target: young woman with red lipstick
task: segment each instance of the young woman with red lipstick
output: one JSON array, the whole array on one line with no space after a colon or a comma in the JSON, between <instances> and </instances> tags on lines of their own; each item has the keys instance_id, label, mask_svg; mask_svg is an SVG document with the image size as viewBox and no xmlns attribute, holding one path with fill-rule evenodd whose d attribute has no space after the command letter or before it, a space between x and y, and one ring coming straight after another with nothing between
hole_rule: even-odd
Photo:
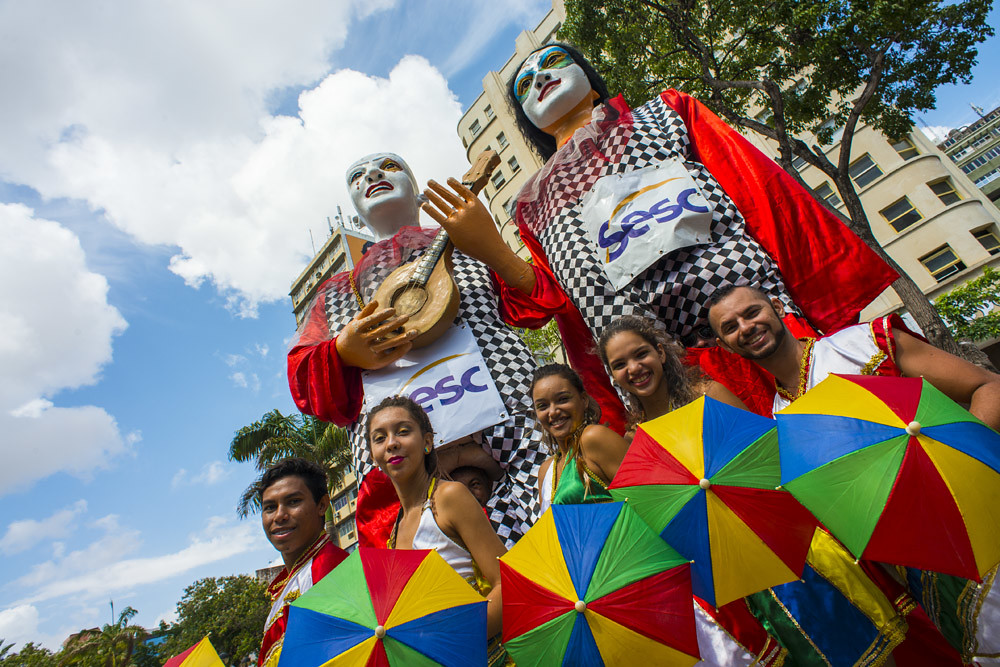
<instances>
[{"instance_id":1,"label":"young woman with red lipstick","mask_svg":"<svg viewBox=\"0 0 1000 667\"><path fill-rule=\"evenodd\" d=\"M614 381L628 397L629 429L625 439L630 440L638 423L659 417L694 400L702 394L741 409L747 409L743 402L722 384L701 376L697 368L685 368L680 359L681 350L665 334L654 326L651 320L635 316L626 316L616 319L602 331L598 341L599 354Z\"/></svg>"},{"instance_id":2,"label":"young woman with red lipstick","mask_svg":"<svg viewBox=\"0 0 1000 667\"><path fill-rule=\"evenodd\" d=\"M502 664L506 657L499 643L502 621L500 574L497 558L507 551L477 501L466 486L458 482L442 480L438 472L431 423L424 409L408 397L394 396L385 399L368 413L368 442L374 462L390 479L400 502L400 509L387 547L402 549L434 549L488 600L487 618L488 632L491 639L489 650L490 665Z\"/></svg>"}]
</instances>

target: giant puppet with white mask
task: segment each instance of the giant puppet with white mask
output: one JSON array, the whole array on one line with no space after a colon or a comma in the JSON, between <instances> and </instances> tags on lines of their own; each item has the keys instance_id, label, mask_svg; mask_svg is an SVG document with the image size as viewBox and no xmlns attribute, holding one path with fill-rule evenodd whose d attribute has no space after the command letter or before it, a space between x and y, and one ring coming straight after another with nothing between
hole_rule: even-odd
<instances>
[{"instance_id":1,"label":"giant puppet with white mask","mask_svg":"<svg viewBox=\"0 0 1000 667\"><path fill-rule=\"evenodd\" d=\"M389 395L407 394L423 406L434 425L442 468L478 466L495 481L486 511L501 538L511 546L534 521L533 495L538 467L544 458L538 432L531 417L528 390L534 360L523 340L500 320L492 278L485 266L459 251L443 254L458 292L455 318L432 343L421 341L411 319L373 298L395 269L421 259L427 260L444 246L438 229L418 227L419 197L413 173L399 155L380 153L358 159L345 173L354 208L376 239L353 269L332 276L321 287L287 354L290 389L299 410L348 428L354 461L361 484L356 517L362 545L384 546L398 508L389 479L375 467L364 438L363 412Z\"/></svg>"},{"instance_id":2,"label":"giant puppet with white mask","mask_svg":"<svg viewBox=\"0 0 1000 667\"><path fill-rule=\"evenodd\" d=\"M486 212L458 185L429 185L426 211L449 231L456 247L488 264L498 277L504 317L511 325L530 326L553 315L560 324L571 363L583 376L589 392L609 381L592 351L592 338L614 319L628 314L651 318L688 348L688 357L742 398L751 409L762 412L769 408L774 385L758 369L713 346L705 305L715 286L733 281L758 285L786 306L793 332L832 331L857 321L858 313L895 279L893 271L779 166L692 97L670 89L634 110L620 97L611 98L603 81L581 54L568 45L548 44L529 55L509 83L508 97L526 141L547 161L516 196L516 223L533 260L528 266L501 242ZM602 402L606 412L615 406Z\"/></svg>"}]
</instances>

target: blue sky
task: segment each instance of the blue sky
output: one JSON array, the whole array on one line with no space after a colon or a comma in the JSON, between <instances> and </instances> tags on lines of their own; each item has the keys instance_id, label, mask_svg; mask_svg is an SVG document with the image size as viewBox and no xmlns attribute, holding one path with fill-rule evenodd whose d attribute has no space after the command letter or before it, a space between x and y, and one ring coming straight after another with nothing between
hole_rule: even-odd
<instances>
[{"instance_id":1,"label":"blue sky","mask_svg":"<svg viewBox=\"0 0 1000 667\"><path fill-rule=\"evenodd\" d=\"M248 9L188 0L126 3L0 0L0 61L17 64L0 72L0 234L0 452L0 548L5 566L0 579L0 638L58 646L68 633L110 621L108 602L136 607L141 625L170 618L185 586L202 577L253 571L276 557L255 520L237 521L235 500L254 475L250 465L229 463L225 457L233 432L272 409L293 410L284 375L286 345L295 328L287 290L310 256L309 231L324 239L325 217L350 204L341 180L347 164L365 153L389 149L406 157L420 180L464 172L467 163L454 129L463 110L477 97L485 71L503 65L520 30L536 24L549 8L544 1L381 0L377 2L288 0ZM921 115L930 127L956 127L975 120L969 102L989 108L1000 104L1000 94L986 73L1000 64L1000 39L982 46L976 81L941 93L939 110Z\"/></svg>"}]
</instances>

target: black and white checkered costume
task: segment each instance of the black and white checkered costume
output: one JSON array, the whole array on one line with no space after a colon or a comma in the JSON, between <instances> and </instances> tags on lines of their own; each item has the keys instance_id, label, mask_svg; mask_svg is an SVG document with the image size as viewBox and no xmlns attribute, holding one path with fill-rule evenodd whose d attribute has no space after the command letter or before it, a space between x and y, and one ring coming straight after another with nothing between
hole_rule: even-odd
<instances>
[{"instance_id":1,"label":"black and white checkered costume","mask_svg":"<svg viewBox=\"0 0 1000 667\"><path fill-rule=\"evenodd\" d=\"M539 466L546 456L540 433L532 417L529 393L530 378L536 363L523 340L498 317L497 299L488 270L481 264L456 250L453 255L454 277L461 294L456 324L465 323L470 327L510 417L507 421L481 432L482 441L505 472L487 503L491 519L501 539L511 547L537 519L534 508ZM436 230L406 227L391 240L379 242L369 249L359 267L357 286L365 302L369 302L385 278L400 265L418 259L435 236ZM342 330L360 310L346 273L336 275L324 286L327 318L331 336ZM364 414L347 428L360 479L375 467L364 436L366 428Z\"/></svg>"},{"instance_id":2,"label":"black and white checkered costume","mask_svg":"<svg viewBox=\"0 0 1000 667\"><path fill-rule=\"evenodd\" d=\"M675 337L682 338L707 321L706 301L718 286L734 282L754 284L782 301L789 312L798 312L785 288L777 266L756 241L746 234L744 218L705 166L694 160L686 127L681 117L659 97L632 111L633 123L617 123L597 135L597 139L575 147L582 153L578 159L559 162L561 150L519 196L518 219L522 233L533 234L544 250L555 276L580 311L595 337L613 320L626 314L656 319ZM582 199L601 177L625 173L670 159L681 160L713 209L712 243L670 251L617 292L604 272L597 247L591 242L580 219ZM535 192L528 200L524 193L533 187Z\"/></svg>"}]
</instances>

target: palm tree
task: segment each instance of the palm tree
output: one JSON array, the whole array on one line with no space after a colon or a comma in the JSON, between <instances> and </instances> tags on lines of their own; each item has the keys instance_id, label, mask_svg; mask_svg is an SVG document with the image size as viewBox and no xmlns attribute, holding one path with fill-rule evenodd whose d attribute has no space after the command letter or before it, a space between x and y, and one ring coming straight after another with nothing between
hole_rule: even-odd
<instances>
[{"instance_id":1,"label":"palm tree","mask_svg":"<svg viewBox=\"0 0 1000 667\"><path fill-rule=\"evenodd\" d=\"M284 415L278 409L264 414L262 419L238 430L230 445L229 459L243 462L254 460L256 468L262 471L284 457L299 457L316 462L327 472L328 484L331 492L352 469L352 457L346 430L308 415L298 414ZM241 518L260 508L255 485L250 485L243 494L237 508ZM333 519L332 507L327 510L328 530Z\"/></svg>"},{"instance_id":2,"label":"palm tree","mask_svg":"<svg viewBox=\"0 0 1000 667\"><path fill-rule=\"evenodd\" d=\"M85 630L70 637L66 642L59 665L99 665L103 667L125 667L131 664L131 660L137 644L148 633L142 626L130 625L129 621L139 612L130 606L126 606L115 621L113 600L111 604L112 623L106 624L100 629Z\"/></svg>"}]
</instances>

